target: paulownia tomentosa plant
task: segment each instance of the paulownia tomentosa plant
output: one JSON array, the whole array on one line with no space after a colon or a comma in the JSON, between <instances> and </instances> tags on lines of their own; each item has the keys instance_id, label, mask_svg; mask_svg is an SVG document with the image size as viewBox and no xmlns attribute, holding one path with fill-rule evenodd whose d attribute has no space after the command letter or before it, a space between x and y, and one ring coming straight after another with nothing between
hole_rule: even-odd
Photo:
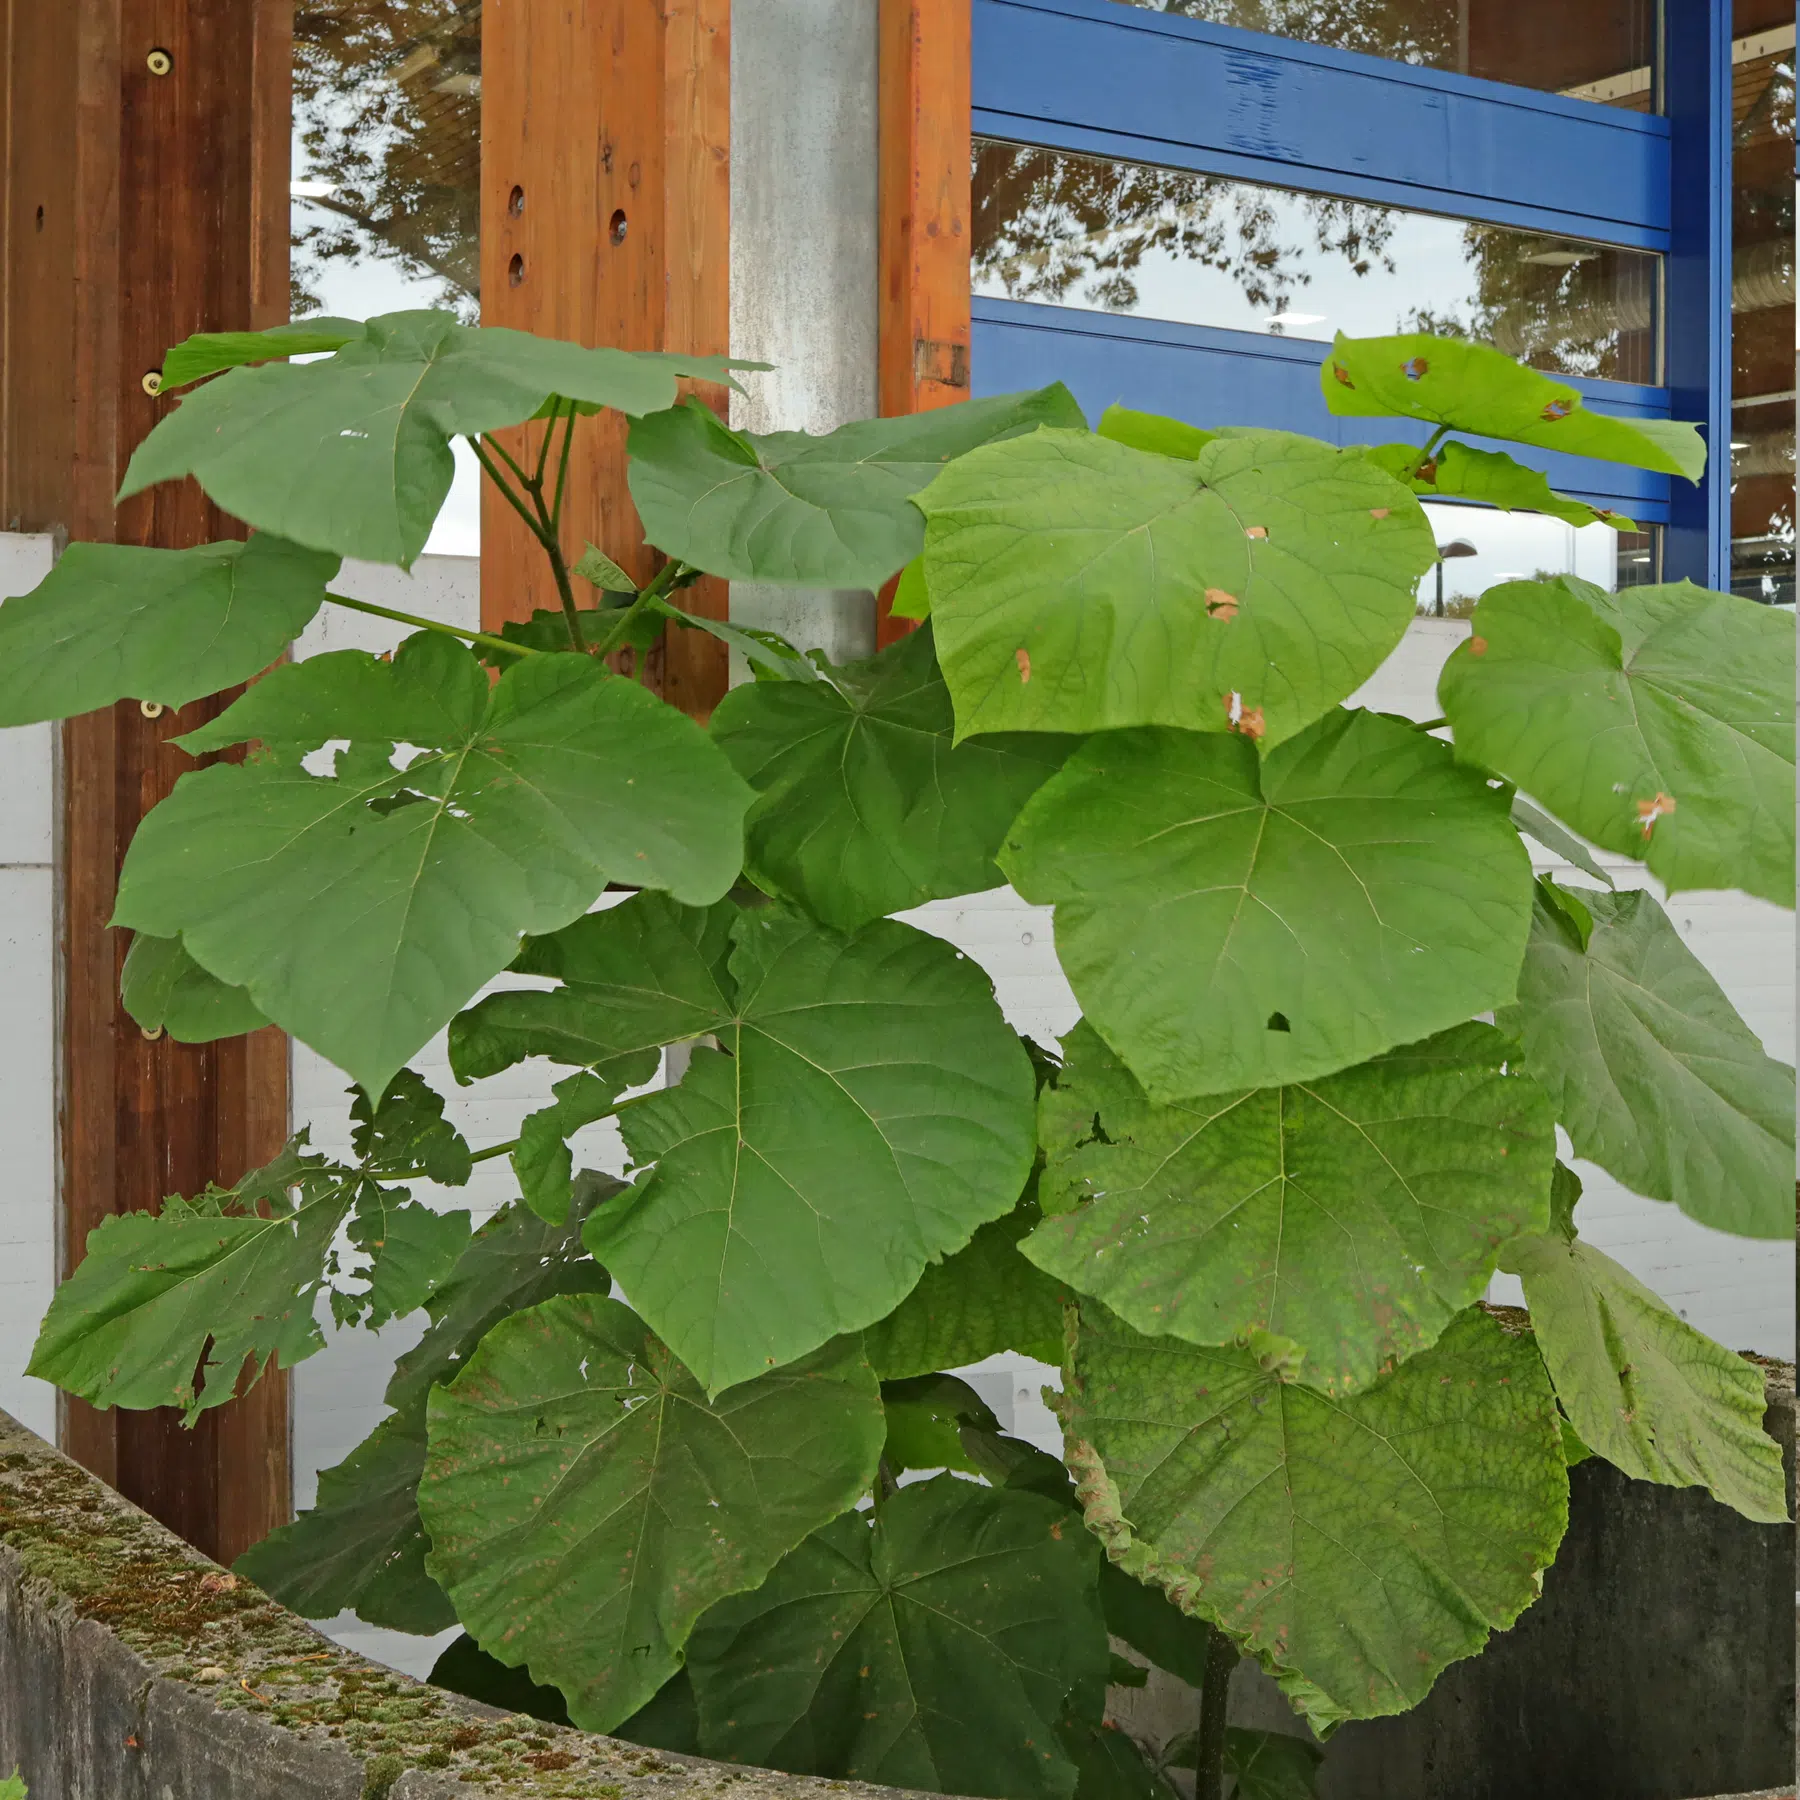
<instances>
[{"instance_id":1,"label":"paulownia tomentosa plant","mask_svg":"<svg viewBox=\"0 0 1800 1800\"><path fill-rule=\"evenodd\" d=\"M1555 1132L1638 1193L1726 1231L1783 1239L1792 1227L1792 1073L1769 1060L1648 891L1616 891L1583 842L1640 860L1669 889L1731 887L1793 903L1793 620L1687 583L1607 592L1576 579L1508 582L1482 597L1428 725L1345 704L1401 641L1435 548L1419 493L1601 517L1461 431L1694 476L1703 454L1692 427L1592 413L1577 392L1479 345L1413 336L1336 343L1321 376L1332 410L1430 422L1429 441L1359 450L1254 427L1207 430L1115 407L1092 429L1062 387L809 436L734 431L676 381L731 378L723 362L594 350L419 313L188 341L169 354L164 388L195 387L137 449L123 491L190 475L253 535L185 552L76 543L36 592L0 606L0 724L137 700L177 707L268 672L177 740L198 762L137 831L113 919L132 934L122 1002L144 1027L196 1042L276 1022L347 1071L359 1092L352 1159L291 1146L235 1185L101 1224L46 1318L31 1369L98 1406L206 1408L319 1348L324 1296L341 1323L428 1313L375 1431L240 1568L297 1609L423 1632L464 1626L441 1676L642 1740L800 1771L1021 1800L1155 1796L1165 1774L1102 1720L1113 1638L1201 1686L1200 1793L1305 1793L1314 1752L1222 1728L1223 1677L1249 1651L1316 1728L1405 1709L1530 1604L1565 1528L1569 1462L1593 1452L1639 1479L1699 1487L1758 1521L1784 1517L1780 1457L1761 1429L1762 1379L1580 1237ZM448 489L458 435L545 549L562 605L489 637L421 619L389 660L349 650L278 664L348 555L410 565ZM1056 948L1085 1014L1055 1055L1014 1035L978 966L893 914L1002 881L1055 910ZM700 573L812 587L899 585L916 633L846 668L682 609ZM628 414L631 491L660 572L639 587L603 552L565 556L564 473L579 420L605 406ZM513 1143L473 1153L408 1060L442 1029L463 1082L539 1057L567 1071ZM724 634L757 665L702 728L622 672L617 651L683 628ZM1008 1437L956 1369L1003 1350L1061 1363L1062 1462ZM408 1196L508 1152L521 1194L480 1229ZM627 1182L573 1168L570 1137L610 1116L631 1158ZM1480 1304L1496 1267L1522 1277L1530 1321ZM1589 879L1534 878L1528 837ZM696 1046L675 1083L643 1091L672 1045Z\"/></svg>"}]
</instances>

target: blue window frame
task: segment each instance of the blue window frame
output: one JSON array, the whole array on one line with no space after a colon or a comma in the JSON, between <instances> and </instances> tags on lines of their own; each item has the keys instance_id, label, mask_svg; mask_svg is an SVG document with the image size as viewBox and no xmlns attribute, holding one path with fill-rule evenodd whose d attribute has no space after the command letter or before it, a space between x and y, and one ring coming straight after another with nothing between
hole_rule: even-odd
<instances>
[{"instance_id":1,"label":"blue window frame","mask_svg":"<svg viewBox=\"0 0 1800 1800\"><path fill-rule=\"evenodd\" d=\"M1730 0L1672 0L1665 29L1664 114L1655 116L1205 23L1104 0L973 0L973 126L976 136L1256 182L1656 252L1664 256L1665 386L1575 380L1597 410L1697 419L1722 465L1729 437ZM1090 409L1116 401L1215 423L1253 420L1345 442L1399 438L1396 423L1332 419L1317 391L1322 343L981 296L974 301L973 383L988 394L1062 377ZM1535 457L1556 485L1663 527L1663 577L1728 586L1728 471L1722 466L1700 486L1576 459Z\"/></svg>"}]
</instances>

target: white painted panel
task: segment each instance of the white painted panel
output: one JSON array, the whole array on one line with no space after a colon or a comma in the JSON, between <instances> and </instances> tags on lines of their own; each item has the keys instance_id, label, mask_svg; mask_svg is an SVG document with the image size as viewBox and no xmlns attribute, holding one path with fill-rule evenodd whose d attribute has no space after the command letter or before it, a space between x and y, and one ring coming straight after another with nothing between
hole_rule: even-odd
<instances>
[{"instance_id":1,"label":"white painted panel","mask_svg":"<svg viewBox=\"0 0 1800 1800\"><path fill-rule=\"evenodd\" d=\"M53 858L53 809L52 724L43 723L0 729L0 865L50 863ZM29 592L48 574L53 564L55 540L50 534L0 533L0 601Z\"/></svg>"},{"instance_id":2,"label":"white painted panel","mask_svg":"<svg viewBox=\"0 0 1800 1800\"><path fill-rule=\"evenodd\" d=\"M479 629L479 560L474 556L420 556L410 573L393 566L348 560L330 585L332 592L470 630ZM360 649L378 653L390 651L414 628L327 603L294 646L297 659L329 650Z\"/></svg>"}]
</instances>

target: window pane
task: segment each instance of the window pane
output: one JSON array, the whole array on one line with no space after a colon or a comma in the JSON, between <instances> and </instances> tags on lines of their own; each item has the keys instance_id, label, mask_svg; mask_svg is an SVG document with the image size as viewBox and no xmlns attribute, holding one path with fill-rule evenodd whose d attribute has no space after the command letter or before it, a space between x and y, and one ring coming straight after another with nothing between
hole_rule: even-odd
<instances>
[{"instance_id":1,"label":"window pane","mask_svg":"<svg viewBox=\"0 0 1800 1800\"><path fill-rule=\"evenodd\" d=\"M1130 0L1155 10L1426 67L1456 72L1641 111L1654 109L1653 72L1657 56L1656 0Z\"/></svg>"},{"instance_id":2,"label":"window pane","mask_svg":"<svg viewBox=\"0 0 1800 1800\"><path fill-rule=\"evenodd\" d=\"M1575 575L1611 591L1655 581L1660 547L1654 533L1619 534L1603 523L1577 528L1539 514L1501 512L1483 507L1426 502L1423 508L1439 546L1440 562L1421 579L1417 594L1417 611L1426 616L1468 617L1482 593L1507 581Z\"/></svg>"},{"instance_id":3,"label":"window pane","mask_svg":"<svg viewBox=\"0 0 1800 1800\"><path fill-rule=\"evenodd\" d=\"M294 20L293 311L360 317L407 307L449 306L473 323L479 307L480 0L301 0Z\"/></svg>"},{"instance_id":4,"label":"window pane","mask_svg":"<svg viewBox=\"0 0 1800 1800\"><path fill-rule=\"evenodd\" d=\"M1648 253L1145 165L978 139L974 157L973 289L977 295L1043 302L1192 324L1327 341L1339 330L1358 336L1428 328L1487 341L1544 370L1645 384L1657 381L1658 257Z\"/></svg>"},{"instance_id":5,"label":"window pane","mask_svg":"<svg viewBox=\"0 0 1800 1800\"><path fill-rule=\"evenodd\" d=\"M1734 16L1733 97L1734 132L1731 579L1733 591L1766 603L1793 606L1795 601L1795 165L1794 19L1791 7L1738 0Z\"/></svg>"}]
</instances>

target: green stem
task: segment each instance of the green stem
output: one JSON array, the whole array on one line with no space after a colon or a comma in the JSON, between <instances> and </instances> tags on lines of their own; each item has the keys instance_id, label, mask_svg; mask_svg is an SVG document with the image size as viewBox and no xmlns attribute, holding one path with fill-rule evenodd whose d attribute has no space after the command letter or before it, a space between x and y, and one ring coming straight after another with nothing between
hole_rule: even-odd
<instances>
[{"instance_id":1,"label":"green stem","mask_svg":"<svg viewBox=\"0 0 1800 1800\"><path fill-rule=\"evenodd\" d=\"M585 649L569 569L557 535L557 525L543 501L541 480L528 475L497 440L492 440L492 449L510 467L532 500L530 509L511 488L485 450L489 439L468 439L482 469L537 539L550 561L573 650ZM569 429L572 436L574 415L571 411ZM564 458L566 468L567 445Z\"/></svg>"},{"instance_id":2,"label":"green stem","mask_svg":"<svg viewBox=\"0 0 1800 1800\"><path fill-rule=\"evenodd\" d=\"M1437 428L1421 451L1415 469L1421 468L1431 461L1438 447L1452 427L1446 424Z\"/></svg>"},{"instance_id":3,"label":"green stem","mask_svg":"<svg viewBox=\"0 0 1800 1800\"><path fill-rule=\"evenodd\" d=\"M519 1139L514 1139L473 1153L470 1160L472 1164L488 1161L510 1153L518 1147Z\"/></svg>"},{"instance_id":4,"label":"green stem","mask_svg":"<svg viewBox=\"0 0 1800 1800\"><path fill-rule=\"evenodd\" d=\"M541 486L556 428L561 421L561 403L559 399L550 418L546 423L533 476L530 485L537 488Z\"/></svg>"},{"instance_id":5,"label":"green stem","mask_svg":"<svg viewBox=\"0 0 1800 1800\"><path fill-rule=\"evenodd\" d=\"M593 648L593 655L603 658L614 650L625 638L639 616L667 594L688 566L673 559L636 596L607 633Z\"/></svg>"},{"instance_id":6,"label":"green stem","mask_svg":"<svg viewBox=\"0 0 1800 1800\"><path fill-rule=\"evenodd\" d=\"M1197 1738L1195 1800L1223 1800L1224 1759L1229 1679L1239 1660L1238 1649L1225 1632L1213 1626L1203 1673L1199 1727Z\"/></svg>"},{"instance_id":7,"label":"green stem","mask_svg":"<svg viewBox=\"0 0 1800 1800\"><path fill-rule=\"evenodd\" d=\"M576 416L575 406L571 401L561 452L551 508L552 528L560 543L560 526Z\"/></svg>"},{"instance_id":8,"label":"green stem","mask_svg":"<svg viewBox=\"0 0 1800 1800\"><path fill-rule=\"evenodd\" d=\"M442 633L472 644L478 644L498 652L516 656L536 655L537 651L527 646L509 642L503 639L335 593L328 592L325 599L346 608L417 628Z\"/></svg>"},{"instance_id":9,"label":"green stem","mask_svg":"<svg viewBox=\"0 0 1800 1800\"><path fill-rule=\"evenodd\" d=\"M542 541L540 528L535 517L505 479L485 451L485 440L471 437L467 440L483 471L536 538ZM496 441L493 447L517 471L517 466Z\"/></svg>"}]
</instances>

